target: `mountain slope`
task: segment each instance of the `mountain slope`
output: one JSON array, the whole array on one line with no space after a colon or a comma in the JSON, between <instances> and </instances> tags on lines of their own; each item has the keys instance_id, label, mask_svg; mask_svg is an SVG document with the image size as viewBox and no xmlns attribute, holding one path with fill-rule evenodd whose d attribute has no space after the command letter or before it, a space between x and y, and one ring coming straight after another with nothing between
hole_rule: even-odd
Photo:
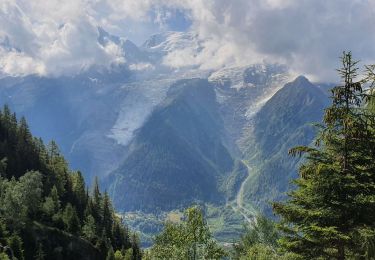
<instances>
[{"instance_id":1,"label":"mountain slope","mask_svg":"<svg viewBox=\"0 0 375 260\"><path fill-rule=\"evenodd\" d=\"M219 190L219 180L232 170L234 161L227 149L222 143L223 135L223 123L218 113L214 90L207 80L193 79L179 81L171 87L164 102L152 114L147 121L139 130L135 138L129 147L129 151L121 166L115 171L111 175L106 181L111 195L117 208L121 210L132 210L141 209L145 211L151 211L156 209L167 210L189 205L195 201L203 201L216 203L224 199L223 194ZM127 196L122 193L126 190Z\"/></svg>"},{"instance_id":2,"label":"mountain slope","mask_svg":"<svg viewBox=\"0 0 375 260\"><path fill-rule=\"evenodd\" d=\"M325 108L328 103L328 97L324 90L312 84L304 77L300 76L294 81L287 84L280 90L269 100L265 104L256 115L254 119L252 135L247 142L246 158L254 169L252 173L252 178L247 184L245 197L247 201L254 205L259 209L269 215L271 215L270 202L286 198L284 193L288 188L290 180L296 177L297 172L296 170L299 160L298 158L293 158L288 155L288 150L297 145L307 145L312 142L316 132L311 122L320 122Z\"/></svg>"},{"instance_id":3,"label":"mountain slope","mask_svg":"<svg viewBox=\"0 0 375 260\"><path fill-rule=\"evenodd\" d=\"M16 115L11 112L8 107L4 105L4 109L0 111L0 253L3 257L3 249L10 257L13 253L8 248L12 249L17 259L34 259L37 252L48 259L104 259L109 250L117 250L133 248L138 250L132 255L140 260L138 244L135 240L131 241L129 230L123 226L121 221L115 214L107 193L101 194L96 184L91 195L86 187L84 180L80 172L74 172L70 170L56 143L52 142L45 146L40 139L33 137L24 118L18 121Z\"/></svg>"},{"instance_id":4,"label":"mountain slope","mask_svg":"<svg viewBox=\"0 0 375 260\"><path fill-rule=\"evenodd\" d=\"M26 117L30 123L31 131L47 141L54 139L60 146L73 168L80 169L85 173L86 180L91 183L94 176L104 174L116 162L116 154L122 153L121 148L114 140L106 136L115 122L121 102L126 92L119 89L121 81L110 84L102 82L98 74L96 83L86 76L75 77L47 78L33 76L22 78L8 78L0 79L0 103L7 104L18 114Z\"/></svg>"}]
</instances>

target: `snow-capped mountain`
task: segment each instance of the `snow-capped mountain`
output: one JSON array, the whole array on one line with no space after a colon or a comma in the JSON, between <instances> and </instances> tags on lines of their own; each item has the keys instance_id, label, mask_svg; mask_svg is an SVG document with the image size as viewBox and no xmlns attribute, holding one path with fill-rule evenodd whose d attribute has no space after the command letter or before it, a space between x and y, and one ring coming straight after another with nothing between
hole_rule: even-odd
<instances>
[{"instance_id":1,"label":"snow-capped mountain","mask_svg":"<svg viewBox=\"0 0 375 260\"><path fill-rule=\"evenodd\" d=\"M154 214L184 207L193 203L206 203L233 213L236 221L229 220L222 225L249 220L250 208L245 208L246 212L237 212L244 205L256 205L256 209L268 210L267 203L264 198L280 198L286 180L281 176L262 174L259 169L267 169L275 164L282 165L284 158L277 153L271 163L256 152L266 150L262 142L279 133L278 129L261 114L265 107L273 112L271 117L292 120L299 114L314 115L313 121L321 114L305 111L303 105L292 101L293 111L272 110L280 96L287 101L283 93L293 94L283 86L292 79L288 67L280 64L252 64L237 66L230 64L216 68L203 68L195 58L201 59L205 44L193 33L170 32L152 36L143 45L137 46L128 39L112 35L98 27L95 40L100 49L115 53L119 60L110 64L97 64L82 68L70 75L41 76L37 75L0 77L0 100L2 104L8 104L17 114L26 116L34 135L42 137L46 142L55 139L73 168L82 171L89 184L98 175L104 188L108 190L118 211L140 211ZM294 90L304 96L320 100L319 91L312 91L312 97L308 89L316 87L306 83L307 87L299 90L299 84ZM22 53L22 49L15 50L10 41L3 37L1 50ZM296 125L305 129L308 118L296 118ZM280 140L288 139L292 129L284 129L285 136L280 136ZM310 141L311 135L303 135L297 140ZM280 171L294 172L295 164ZM255 175L248 175L249 169L258 169ZM240 204L234 202L234 198L243 198ZM290 147L282 147L281 151L286 151ZM245 162L251 162L250 168ZM268 181L260 181L266 177Z\"/></svg>"},{"instance_id":2,"label":"snow-capped mountain","mask_svg":"<svg viewBox=\"0 0 375 260\"><path fill-rule=\"evenodd\" d=\"M16 77L6 77L0 80L0 95L2 103L7 103L17 112L27 117L33 132L47 140L55 137L74 168L81 169L89 181L97 174L102 177L117 169L125 158L132 152L130 145L139 132L160 105L165 103L168 91L173 84L181 79L206 78L214 90L219 114L225 122L225 130L223 134L223 141L232 154L241 154L241 141L248 132L252 116L288 79L288 71L285 66L264 64L237 67L233 66L216 69L201 69L197 66L167 63L171 56L183 52L196 57L201 51L204 43L200 41L198 36L191 33L171 32L151 36L142 46L137 46L127 39L111 35L98 27L97 41L101 48L116 50L123 61L109 66L95 65L73 76L43 77L38 76Z\"/></svg>"}]
</instances>

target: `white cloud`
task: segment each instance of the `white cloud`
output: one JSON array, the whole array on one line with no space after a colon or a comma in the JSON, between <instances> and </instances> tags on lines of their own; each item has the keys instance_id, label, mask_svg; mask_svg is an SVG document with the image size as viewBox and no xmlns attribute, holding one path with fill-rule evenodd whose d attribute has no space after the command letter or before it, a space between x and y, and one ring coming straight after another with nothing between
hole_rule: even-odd
<instances>
[{"instance_id":1,"label":"white cloud","mask_svg":"<svg viewBox=\"0 0 375 260\"><path fill-rule=\"evenodd\" d=\"M355 56L365 62L375 62L375 28L371 25L375 24L375 9L374 2L369 0L290 0L286 1L276 0L238 0L234 1L220 0L213 1L205 0L180 1L174 0L176 6L187 9L193 22L192 29L206 42L205 50L193 59L203 67L209 67L232 62L237 63L248 63L265 61L288 63L292 69L301 73L310 74L323 80L330 80L335 78L335 69L338 65L338 58L343 50L352 50ZM190 58L184 57L189 63L193 63ZM184 56L181 52L174 56ZM189 55L188 50L184 55Z\"/></svg>"},{"instance_id":2,"label":"white cloud","mask_svg":"<svg viewBox=\"0 0 375 260\"><path fill-rule=\"evenodd\" d=\"M164 63L172 67L193 66L204 68L216 68L228 64L242 64L266 61L288 63L293 70L327 80L335 76L334 68L338 67L338 58L343 50L352 50L356 57L366 63L375 62L375 30L372 25L375 24L375 5L373 0L230 0L84 0L66 1L48 0L0 0L0 43L3 35L7 35L15 50L10 53L3 48L0 54L2 71L22 73L41 71L47 74L57 74L68 71L75 71L98 63L104 65L114 62L124 62L120 51L114 46L99 46L96 42L97 33L95 29L97 24L114 33L134 35L149 34L151 30L158 31L167 29L166 23L171 19L173 10L181 10L191 21L190 31L197 35L201 49L198 53L190 48L181 48L165 56ZM33 60L37 66L31 66Z\"/></svg>"},{"instance_id":3,"label":"white cloud","mask_svg":"<svg viewBox=\"0 0 375 260\"><path fill-rule=\"evenodd\" d=\"M6 51L0 48L0 66L2 74L7 74L16 76L20 76L30 74L37 74L41 75L45 74L45 67L43 63L25 55L21 53L14 51Z\"/></svg>"},{"instance_id":4,"label":"white cloud","mask_svg":"<svg viewBox=\"0 0 375 260\"><path fill-rule=\"evenodd\" d=\"M189 65L195 64L205 68L214 67L233 62L239 64L267 61L288 63L292 69L301 73L309 74L324 80L330 80L335 77L335 69L338 65L338 58L343 50L352 50L355 56L365 62L374 62L375 56L375 28L371 25L375 24L375 10L374 1L366 0L289 0L285 1L277 0L236 0L232 1L224 0L194 0L188 1L176 0L157 1L159 5L185 9L189 14L192 21L192 29L205 43L204 48L198 56L190 49L178 50L167 57L166 62L176 67L184 63Z\"/></svg>"},{"instance_id":5,"label":"white cloud","mask_svg":"<svg viewBox=\"0 0 375 260\"><path fill-rule=\"evenodd\" d=\"M63 74L74 74L95 64L107 66L113 63L119 63L125 61L118 47L110 43L105 46L100 45L97 40L99 34L97 29L98 23L90 14L90 5L84 1L68 1L62 2L53 0L45 1L36 0L32 1L15 1L5 0L0 5L0 22L3 26L0 29L0 61L0 70L7 74L16 75L36 74L57 76Z\"/></svg>"},{"instance_id":6,"label":"white cloud","mask_svg":"<svg viewBox=\"0 0 375 260\"><path fill-rule=\"evenodd\" d=\"M146 63L140 62L142 63L137 63L131 64L129 65L129 69L135 71L141 71L150 70L154 70L155 68L152 64L148 63Z\"/></svg>"}]
</instances>

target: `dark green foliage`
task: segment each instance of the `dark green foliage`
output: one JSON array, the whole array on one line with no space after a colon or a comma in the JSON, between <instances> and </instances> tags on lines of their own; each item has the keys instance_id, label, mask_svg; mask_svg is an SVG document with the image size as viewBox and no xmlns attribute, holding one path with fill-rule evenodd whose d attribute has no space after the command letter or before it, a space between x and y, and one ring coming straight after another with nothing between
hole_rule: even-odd
<instances>
[{"instance_id":1,"label":"dark green foliage","mask_svg":"<svg viewBox=\"0 0 375 260\"><path fill-rule=\"evenodd\" d=\"M244 252L251 247L257 244L263 244L269 246L275 250L277 247L277 241L280 236L279 232L276 228L276 224L272 221L263 216L257 216L255 222L250 226L245 226L245 231L241 238L240 242L236 250L240 253Z\"/></svg>"},{"instance_id":2,"label":"dark green foliage","mask_svg":"<svg viewBox=\"0 0 375 260\"><path fill-rule=\"evenodd\" d=\"M79 219L75 208L69 203L68 203L64 210L64 211L62 215L62 219L64 223L65 226L65 230L73 234L78 234L80 227Z\"/></svg>"},{"instance_id":3,"label":"dark green foliage","mask_svg":"<svg viewBox=\"0 0 375 260\"><path fill-rule=\"evenodd\" d=\"M21 237L17 234L12 234L7 240L7 244L11 249L14 256L15 257L20 260L23 260L24 258L24 254L23 243Z\"/></svg>"},{"instance_id":4,"label":"dark green foliage","mask_svg":"<svg viewBox=\"0 0 375 260\"><path fill-rule=\"evenodd\" d=\"M36 217L40 206L42 195L42 175L38 172L28 172L19 178L19 181L17 181L13 178L9 181L2 179L0 181L4 189L4 195L3 193L2 203L0 203L0 210L3 214L3 218L9 226L13 229L17 229L24 225L26 221L30 218Z\"/></svg>"},{"instance_id":5,"label":"dark green foliage","mask_svg":"<svg viewBox=\"0 0 375 260\"><path fill-rule=\"evenodd\" d=\"M136 259L140 259L142 258L142 254L138 245L140 244L140 241L138 235L135 233L133 233L131 239L131 250L130 248L131 255L131 259L136 260Z\"/></svg>"},{"instance_id":6,"label":"dark green foliage","mask_svg":"<svg viewBox=\"0 0 375 260\"><path fill-rule=\"evenodd\" d=\"M239 243L234 246L234 250L233 259L251 259L264 260L283 259L288 260L297 259L295 255L289 254L284 254L279 251L278 244L277 242L280 237L280 233L277 229L276 223L269 219L263 216L259 215L256 219L252 224L245 227L245 231L240 240Z\"/></svg>"},{"instance_id":7,"label":"dark green foliage","mask_svg":"<svg viewBox=\"0 0 375 260\"><path fill-rule=\"evenodd\" d=\"M110 199L107 192L105 192L103 202L103 210L102 214L103 218L102 219L102 226L107 237L110 238L112 237L112 232L113 218L112 213L113 215L113 209L111 208Z\"/></svg>"},{"instance_id":8,"label":"dark green foliage","mask_svg":"<svg viewBox=\"0 0 375 260\"><path fill-rule=\"evenodd\" d=\"M106 259L107 260L115 260L115 257L114 252L112 247L110 247L107 254Z\"/></svg>"},{"instance_id":9,"label":"dark green foliage","mask_svg":"<svg viewBox=\"0 0 375 260\"><path fill-rule=\"evenodd\" d=\"M45 197L45 201L42 205L42 210L46 221L51 220L52 220L51 224L52 223L56 224L59 220L60 217L59 214L61 207L61 202L60 202L56 186L53 186L53 187L49 196Z\"/></svg>"},{"instance_id":10,"label":"dark green foliage","mask_svg":"<svg viewBox=\"0 0 375 260\"><path fill-rule=\"evenodd\" d=\"M35 141L32 137L25 119L23 117L18 123L15 114L11 113L8 106L4 106L3 110L0 113L0 158L7 158L7 165L5 173L5 176L9 178L13 176L17 178L23 175L28 170L35 170L40 168L42 163L39 157L39 147L33 142Z\"/></svg>"},{"instance_id":11,"label":"dark green foliage","mask_svg":"<svg viewBox=\"0 0 375 260\"><path fill-rule=\"evenodd\" d=\"M98 179L99 178L95 177L94 185L92 193L92 198L89 202L89 204L87 210L88 211L87 213L92 215L94 218L96 222L101 224L102 220L102 211L101 213L102 207L101 208L102 202L102 196L99 189Z\"/></svg>"},{"instance_id":12,"label":"dark green foliage","mask_svg":"<svg viewBox=\"0 0 375 260\"><path fill-rule=\"evenodd\" d=\"M124 248L130 248L131 246L131 242L129 237L127 228L124 229L122 224L121 222L122 220L118 221L115 221L112 227L112 244L115 250L120 250Z\"/></svg>"},{"instance_id":13,"label":"dark green foliage","mask_svg":"<svg viewBox=\"0 0 375 260\"><path fill-rule=\"evenodd\" d=\"M70 170L56 143L52 141L46 147L41 140L32 137L24 118L18 122L15 116L6 105L0 115L0 245L10 249L4 252L0 250L1 254L11 257L12 253L19 259L102 259L106 257L109 248L122 249L131 249L140 253L136 259L140 258L141 253L137 242L131 244L127 228L123 226L119 218L115 214L107 193L101 195L97 181L93 190L93 196L89 196L81 173Z\"/></svg>"},{"instance_id":14,"label":"dark green foliage","mask_svg":"<svg viewBox=\"0 0 375 260\"><path fill-rule=\"evenodd\" d=\"M180 223L166 222L162 232L156 236L154 244L150 251L151 259L220 259L226 255L224 251L212 237L202 212L198 207L191 207L185 211L184 220Z\"/></svg>"},{"instance_id":15,"label":"dark green foliage","mask_svg":"<svg viewBox=\"0 0 375 260\"><path fill-rule=\"evenodd\" d=\"M294 253L305 259L369 259L373 252L375 221L375 114L368 109L366 102L371 97L364 92L361 82L356 81L357 71L356 63L352 59L351 53L344 53L342 60L342 68L338 70L342 78L343 84L332 89L332 105L326 109L323 122L321 126L316 145L311 147L302 146L290 150L293 155L305 154L306 161L300 166L299 177L295 182L297 189L289 193L290 199L285 203L274 203L274 210L283 218L279 228L283 231L283 236L280 242L281 247L286 251ZM367 92L372 93L371 89Z\"/></svg>"},{"instance_id":16,"label":"dark green foliage","mask_svg":"<svg viewBox=\"0 0 375 260\"><path fill-rule=\"evenodd\" d=\"M86 190L84 179L80 171L77 171L79 172L73 174L73 190L74 198L78 216L82 219L84 216L85 207L87 203L87 199Z\"/></svg>"},{"instance_id":17,"label":"dark green foliage","mask_svg":"<svg viewBox=\"0 0 375 260\"><path fill-rule=\"evenodd\" d=\"M35 260L44 260L45 258L45 254L43 250L43 245L40 243L39 242L37 249L37 250L34 257Z\"/></svg>"},{"instance_id":18,"label":"dark green foliage","mask_svg":"<svg viewBox=\"0 0 375 260\"><path fill-rule=\"evenodd\" d=\"M83 237L89 241L95 241L95 240L97 233L97 228L95 222L95 220L92 215L88 215L85 220L82 230L82 233Z\"/></svg>"}]
</instances>

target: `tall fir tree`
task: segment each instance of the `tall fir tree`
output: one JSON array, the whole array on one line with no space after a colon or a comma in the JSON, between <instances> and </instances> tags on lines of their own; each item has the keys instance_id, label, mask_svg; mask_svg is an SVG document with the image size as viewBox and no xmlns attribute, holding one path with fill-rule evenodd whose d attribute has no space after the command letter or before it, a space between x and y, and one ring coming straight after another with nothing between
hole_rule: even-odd
<instances>
[{"instance_id":1,"label":"tall fir tree","mask_svg":"<svg viewBox=\"0 0 375 260\"><path fill-rule=\"evenodd\" d=\"M78 215L81 219L83 219L86 206L87 202L87 197L86 192L84 179L81 172L79 171L72 175L73 183L73 192Z\"/></svg>"},{"instance_id":2,"label":"tall fir tree","mask_svg":"<svg viewBox=\"0 0 375 260\"><path fill-rule=\"evenodd\" d=\"M297 189L289 193L290 199L284 203L274 203L274 211L280 215L282 220L280 227L285 234L279 243L284 250L295 253L304 259L335 259L360 258L369 253L362 246L363 235L374 229L375 217L375 155L374 114L369 113L365 103L367 94L362 90L362 82L356 80L358 71L357 62L353 61L351 53L344 53L342 59L342 68L338 70L343 82L343 86L338 86L332 89L332 105L326 109L324 117L316 143L315 147L297 147L291 150L291 155L298 155L305 154L306 161L302 164L299 170L300 177L295 181Z\"/></svg>"},{"instance_id":3,"label":"tall fir tree","mask_svg":"<svg viewBox=\"0 0 375 260\"><path fill-rule=\"evenodd\" d=\"M105 233L107 237L112 237L112 228L113 218L112 213L113 211L110 203L110 199L108 193L106 192L105 191L103 200L103 204L102 215L103 213L102 221L102 225Z\"/></svg>"},{"instance_id":4,"label":"tall fir tree","mask_svg":"<svg viewBox=\"0 0 375 260\"><path fill-rule=\"evenodd\" d=\"M101 225L102 219L102 196L100 192L99 186L99 182L97 177L95 177L93 190L92 193L92 204L89 206L93 206L91 208L91 213L97 223Z\"/></svg>"}]
</instances>

